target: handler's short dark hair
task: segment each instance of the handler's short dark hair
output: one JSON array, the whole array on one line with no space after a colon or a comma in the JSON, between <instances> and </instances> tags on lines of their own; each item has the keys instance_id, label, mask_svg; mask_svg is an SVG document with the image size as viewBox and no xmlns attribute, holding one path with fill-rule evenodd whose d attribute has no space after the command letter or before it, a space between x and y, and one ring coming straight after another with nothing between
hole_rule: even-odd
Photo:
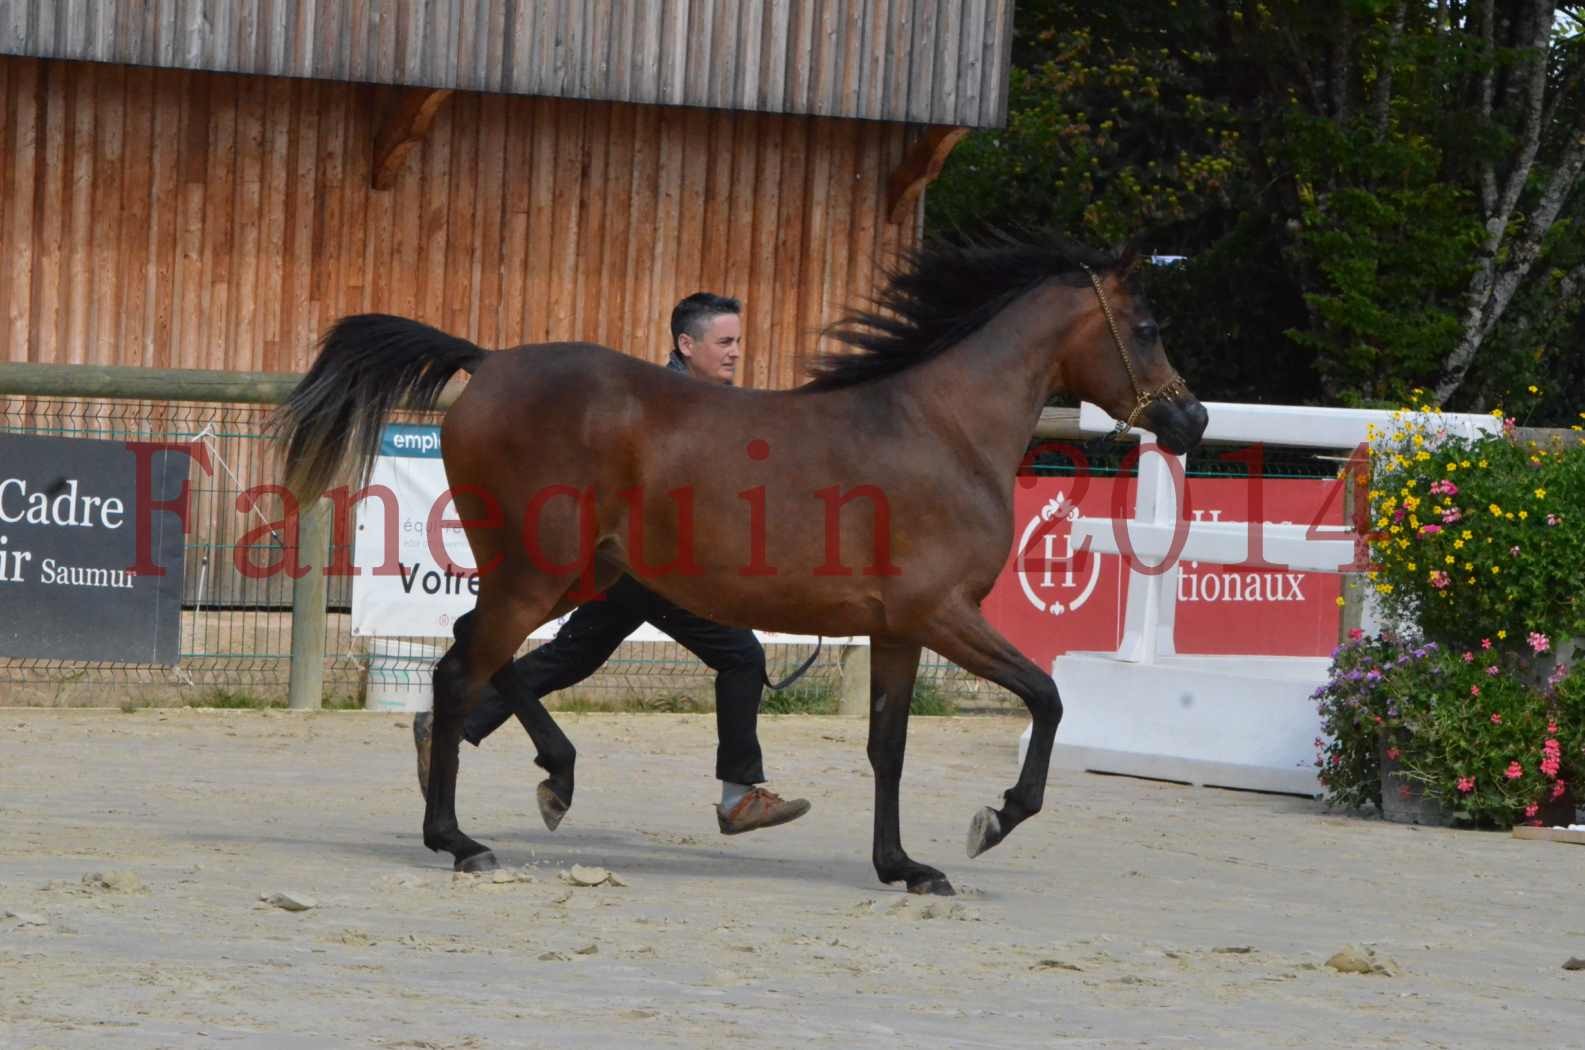
<instances>
[{"instance_id":1,"label":"handler's short dark hair","mask_svg":"<svg viewBox=\"0 0 1585 1050\"><path fill-rule=\"evenodd\" d=\"M685 332L697 340L703 335L704 325L709 319L722 314L742 314L741 302L735 298L721 296L710 292L698 292L684 298L675 306L671 316L671 330L673 342L673 351L676 352L680 335Z\"/></svg>"}]
</instances>

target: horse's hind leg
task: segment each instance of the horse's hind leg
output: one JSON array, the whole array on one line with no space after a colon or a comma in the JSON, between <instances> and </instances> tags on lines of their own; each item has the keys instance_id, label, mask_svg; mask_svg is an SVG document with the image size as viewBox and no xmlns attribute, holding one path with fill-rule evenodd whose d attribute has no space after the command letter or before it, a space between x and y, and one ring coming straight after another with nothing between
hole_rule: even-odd
<instances>
[{"instance_id":1,"label":"horse's hind leg","mask_svg":"<svg viewBox=\"0 0 1585 1050\"><path fill-rule=\"evenodd\" d=\"M1041 810L1055 734L1063 713L1056 684L985 621L977 606L964 601L953 605L933 623L928 643L931 649L970 672L1011 690L1025 702L1033 721L1032 737L1016 784L1004 794L1004 805L1000 810L984 807L972 819L967 838L967 853L972 858L998 844L1013 828Z\"/></svg>"},{"instance_id":2,"label":"horse's hind leg","mask_svg":"<svg viewBox=\"0 0 1585 1050\"><path fill-rule=\"evenodd\" d=\"M905 882L910 893L952 895L955 891L942 872L911 860L900 842L900 780L903 766L910 706L920 653L920 644L872 637L871 694L868 752L876 783L873 861L878 878L884 883Z\"/></svg>"}]
</instances>

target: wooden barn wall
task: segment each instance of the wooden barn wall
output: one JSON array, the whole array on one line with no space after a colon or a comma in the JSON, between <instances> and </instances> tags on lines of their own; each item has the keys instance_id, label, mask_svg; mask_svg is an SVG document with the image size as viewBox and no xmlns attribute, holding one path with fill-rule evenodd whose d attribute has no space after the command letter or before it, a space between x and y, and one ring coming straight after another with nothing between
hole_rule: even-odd
<instances>
[{"instance_id":1,"label":"wooden barn wall","mask_svg":"<svg viewBox=\"0 0 1585 1050\"><path fill-rule=\"evenodd\" d=\"M0 0L0 53L154 66L551 96L986 127L1004 124L1014 0L273 0Z\"/></svg>"},{"instance_id":2,"label":"wooden barn wall","mask_svg":"<svg viewBox=\"0 0 1585 1050\"><path fill-rule=\"evenodd\" d=\"M462 93L451 96L389 192L371 189L372 141L392 88L4 57L0 62L0 360L286 371L306 369L316 339L337 316L367 310L410 315L492 348L542 340L591 339L657 362L665 358L669 309L683 295L706 288L742 297L746 309L745 386L784 387L799 381L795 354L813 349L817 329L873 290L876 256L912 242L917 225L885 221L886 177L904 156L909 130L881 123Z\"/></svg>"}]
</instances>

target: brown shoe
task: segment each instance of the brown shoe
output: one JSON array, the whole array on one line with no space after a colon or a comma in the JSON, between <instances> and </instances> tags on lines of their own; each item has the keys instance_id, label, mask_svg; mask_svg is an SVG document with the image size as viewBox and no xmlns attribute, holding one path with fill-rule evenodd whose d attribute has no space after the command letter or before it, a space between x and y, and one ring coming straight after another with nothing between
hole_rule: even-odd
<instances>
[{"instance_id":1,"label":"brown shoe","mask_svg":"<svg viewBox=\"0 0 1585 1050\"><path fill-rule=\"evenodd\" d=\"M721 834L733 835L752 830L780 825L794 820L808 812L811 807L810 802L803 799L785 800L768 790L755 786L750 788L728 813L718 804L716 808Z\"/></svg>"}]
</instances>

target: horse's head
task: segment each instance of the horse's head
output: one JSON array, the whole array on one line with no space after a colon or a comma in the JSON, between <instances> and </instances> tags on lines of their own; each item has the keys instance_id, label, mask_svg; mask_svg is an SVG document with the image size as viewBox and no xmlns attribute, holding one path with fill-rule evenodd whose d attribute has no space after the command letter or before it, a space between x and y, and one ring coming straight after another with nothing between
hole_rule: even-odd
<instances>
[{"instance_id":1,"label":"horse's head","mask_svg":"<svg viewBox=\"0 0 1585 1050\"><path fill-rule=\"evenodd\" d=\"M1119 431L1136 425L1155 434L1161 447L1174 454L1183 454L1198 445L1209 415L1168 360L1161 339L1160 329L1143 298L1132 291L1124 278L1132 263L1127 258L1119 267L1104 273L1087 269L1088 287L1077 291L1081 301L1089 304L1070 330L1074 341L1071 363L1064 370L1069 392L1100 406L1120 422Z\"/></svg>"}]
</instances>

